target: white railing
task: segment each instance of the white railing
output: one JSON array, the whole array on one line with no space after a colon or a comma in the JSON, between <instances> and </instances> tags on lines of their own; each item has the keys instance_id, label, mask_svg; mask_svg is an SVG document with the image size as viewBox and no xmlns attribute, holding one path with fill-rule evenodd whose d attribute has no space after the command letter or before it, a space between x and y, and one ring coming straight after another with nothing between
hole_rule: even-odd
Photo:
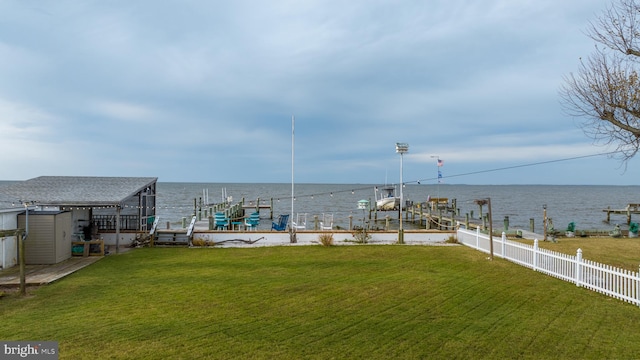
<instances>
[{"instance_id":1,"label":"white railing","mask_svg":"<svg viewBox=\"0 0 640 360\"><path fill-rule=\"evenodd\" d=\"M575 283L577 286L586 288L640 306L640 273L626 270L588 260L582 259L582 250L578 249L576 255L569 255L545 249L539 248L537 239L530 245L508 240L503 232L502 237L493 237L493 254L515 263L563 280ZM489 236L476 231L460 229L457 233L458 242L465 245L486 253L490 253L490 247Z\"/></svg>"}]
</instances>

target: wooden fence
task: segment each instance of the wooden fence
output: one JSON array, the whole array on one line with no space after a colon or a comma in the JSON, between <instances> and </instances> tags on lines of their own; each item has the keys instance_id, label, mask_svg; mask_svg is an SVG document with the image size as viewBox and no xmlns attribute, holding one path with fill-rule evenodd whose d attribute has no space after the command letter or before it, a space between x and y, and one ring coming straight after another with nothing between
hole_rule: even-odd
<instances>
[{"instance_id":1,"label":"wooden fence","mask_svg":"<svg viewBox=\"0 0 640 360\"><path fill-rule=\"evenodd\" d=\"M582 258L582 250L578 249L576 255L569 255L545 249L539 248L537 239L530 245L508 240L504 232L501 237L492 236L494 255L553 277L574 283L579 286L640 306L640 272L626 270L588 260ZM486 253L490 253L489 235L482 233L478 230L474 231L460 229L457 233L458 242L465 245Z\"/></svg>"}]
</instances>

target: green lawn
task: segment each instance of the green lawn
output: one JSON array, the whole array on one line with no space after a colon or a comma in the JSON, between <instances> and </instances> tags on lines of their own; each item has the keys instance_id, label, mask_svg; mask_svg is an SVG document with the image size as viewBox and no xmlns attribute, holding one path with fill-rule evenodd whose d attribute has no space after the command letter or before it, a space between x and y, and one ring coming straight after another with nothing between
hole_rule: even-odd
<instances>
[{"instance_id":1,"label":"green lawn","mask_svg":"<svg viewBox=\"0 0 640 360\"><path fill-rule=\"evenodd\" d=\"M223 248L200 249L172 248L141 249L108 257L56 283L31 290L24 299L13 294L0 298L0 340L54 340L60 342L60 359L206 359L424 359L467 359L476 358L499 359L600 359L605 358L628 359L640 357L640 308L544 275L499 259L488 261L486 255L465 247L395 246L326 246L272 247L243 249Z\"/></svg>"},{"instance_id":2,"label":"green lawn","mask_svg":"<svg viewBox=\"0 0 640 360\"><path fill-rule=\"evenodd\" d=\"M539 241L539 247L571 255L576 255L577 250L581 249L583 254L583 258L624 269L637 272L640 265L640 238L584 237L586 238L578 237L571 238L559 237L556 243L549 241ZM533 244L533 240L514 239L517 241L529 244Z\"/></svg>"}]
</instances>

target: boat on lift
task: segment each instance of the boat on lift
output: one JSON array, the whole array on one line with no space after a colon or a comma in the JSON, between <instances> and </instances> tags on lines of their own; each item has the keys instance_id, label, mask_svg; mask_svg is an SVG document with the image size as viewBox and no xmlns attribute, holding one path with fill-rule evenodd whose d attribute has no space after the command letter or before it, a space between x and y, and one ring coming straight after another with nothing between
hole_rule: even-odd
<instances>
[{"instance_id":1,"label":"boat on lift","mask_svg":"<svg viewBox=\"0 0 640 360\"><path fill-rule=\"evenodd\" d=\"M378 211L384 211L395 210L399 208L400 204L400 198L395 195L395 186L385 186L379 190L376 186L375 190L376 206Z\"/></svg>"}]
</instances>

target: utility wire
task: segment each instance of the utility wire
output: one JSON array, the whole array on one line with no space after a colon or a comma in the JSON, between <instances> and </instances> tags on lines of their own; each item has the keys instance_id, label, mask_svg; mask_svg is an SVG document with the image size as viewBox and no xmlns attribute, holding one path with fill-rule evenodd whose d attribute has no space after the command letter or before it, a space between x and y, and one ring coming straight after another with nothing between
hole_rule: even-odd
<instances>
[{"instance_id":1,"label":"utility wire","mask_svg":"<svg viewBox=\"0 0 640 360\"><path fill-rule=\"evenodd\" d=\"M532 163L516 165L505 167L472 172L443 176L442 179L449 178L473 175L492 172L508 170L519 168L534 166L580 159L615 154L621 151L612 151L610 152L578 156L566 158L550 160ZM350 192L353 194L357 191L370 191L371 187L370 185L365 187L359 187L341 190L309 194L299 194L294 197L299 198L304 198L327 195L333 196L335 194ZM428 179L423 179L411 181L406 181L401 185L415 183L419 184L422 182L431 180L435 180L438 178L426 178ZM279 200L277 201L291 199L291 196L276 196L272 198ZM379 183L379 185L374 185L376 188L386 186Z\"/></svg>"},{"instance_id":2,"label":"utility wire","mask_svg":"<svg viewBox=\"0 0 640 360\"><path fill-rule=\"evenodd\" d=\"M602 153L586 155L567 158L551 160L533 163L524 164L505 167L478 171L444 176L441 178L449 178L465 176L480 174L499 171L508 170L525 167L535 166L553 163L580 159L585 158L607 155L612 155L621 151L612 151L610 152ZM422 181L434 180L437 178L429 178L427 179L421 179L413 182L419 183Z\"/></svg>"},{"instance_id":3,"label":"utility wire","mask_svg":"<svg viewBox=\"0 0 640 360\"><path fill-rule=\"evenodd\" d=\"M613 151L609 152L572 157L538 162L491 169L458 174L443 176L442 179L466 176L492 172L508 170L519 168L534 166L567 161L613 154L621 152L622 151ZM354 187L341 190L331 191L309 194L299 194L294 197L297 198L304 198L327 195L332 196L336 194L348 192L354 193L357 191L371 191L371 185L364 187ZM421 182L439 179L437 178L426 178L428 179L423 179L405 182L399 185L415 183L420 184ZM272 198L277 199L277 201L291 199L291 195L287 196L273 196ZM386 186L379 183L379 185L373 185L377 188ZM179 207L192 208L192 205L179 206ZM1 199L0 202L15 202ZM166 206L160 207L158 208L170 208Z\"/></svg>"}]
</instances>

